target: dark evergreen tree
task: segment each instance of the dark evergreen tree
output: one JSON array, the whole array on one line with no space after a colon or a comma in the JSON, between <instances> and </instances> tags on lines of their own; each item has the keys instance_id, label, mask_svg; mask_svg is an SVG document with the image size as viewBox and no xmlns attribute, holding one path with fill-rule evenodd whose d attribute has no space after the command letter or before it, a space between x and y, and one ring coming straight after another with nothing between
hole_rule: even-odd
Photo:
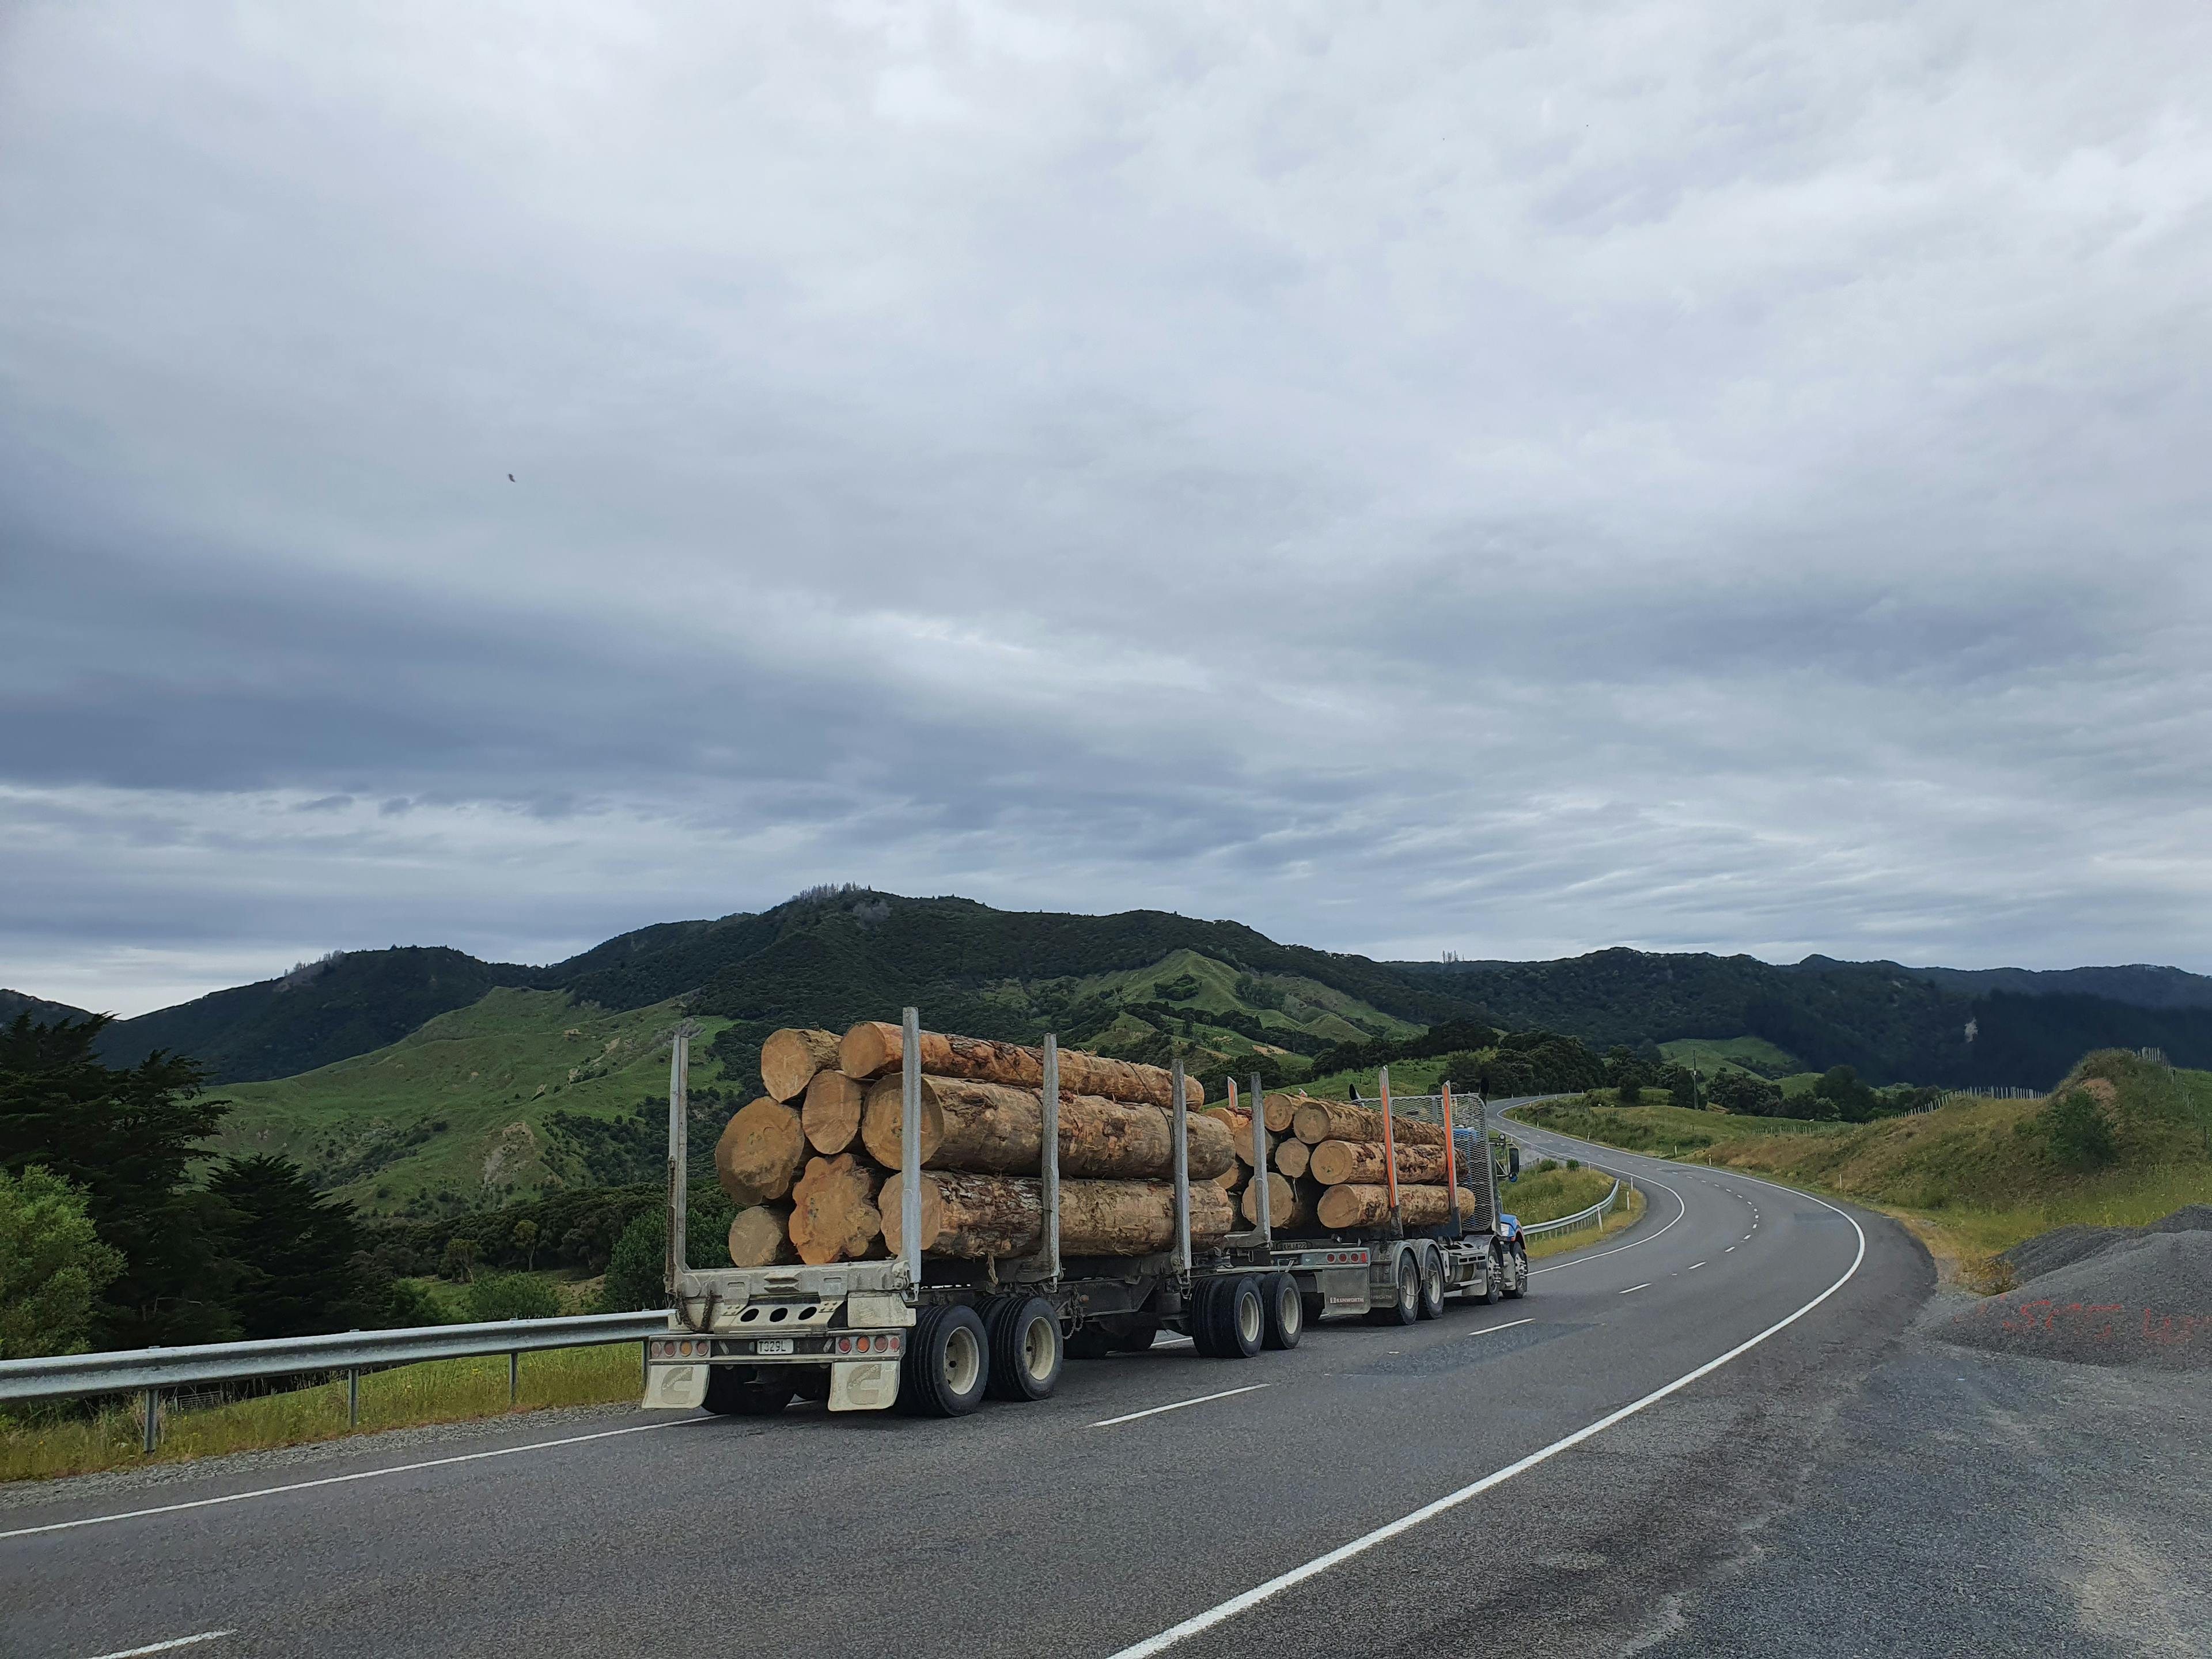
<instances>
[{"instance_id":1,"label":"dark evergreen tree","mask_svg":"<svg viewBox=\"0 0 2212 1659\"><path fill-rule=\"evenodd\" d=\"M232 1297L242 1334L249 1340L301 1335L374 1325L381 1312L357 1255L362 1245L351 1204L320 1196L297 1166L282 1157L259 1155L231 1161L216 1171L208 1190L227 1206L222 1238L235 1264Z\"/></svg>"}]
</instances>

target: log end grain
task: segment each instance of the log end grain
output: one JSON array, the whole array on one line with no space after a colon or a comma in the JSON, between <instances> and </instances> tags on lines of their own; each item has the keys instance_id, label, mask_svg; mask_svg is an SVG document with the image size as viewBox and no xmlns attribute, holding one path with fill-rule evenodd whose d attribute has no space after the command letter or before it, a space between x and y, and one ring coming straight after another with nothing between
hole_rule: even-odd
<instances>
[{"instance_id":1,"label":"log end grain","mask_svg":"<svg viewBox=\"0 0 2212 1659\"><path fill-rule=\"evenodd\" d=\"M770 1097L783 1103L798 1099L817 1072L837 1064L839 1038L832 1032L811 1029L786 1029L775 1031L763 1044L760 1064L762 1078Z\"/></svg>"},{"instance_id":2,"label":"log end grain","mask_svg":"<svg viewBox=\"0 0 2212 1659\"><path fill-rule=\"evenodd\" d=\"M866 1093L865 1085L837 1069L818 1071L806 1086L800 1119L808 1141L816 1152L831 1158L848 1150L860 1132Z\"/></svg>"},{"instance_id":3,"label":"log end grain","mask_svg":"<svg viewBox=\"0 0 2212 1659\"><path fill-rule=\"evenodd\" d=\"M732 1265L741 1267L759 1267L785 1264L797 1259L787 1230L790 1206L761 1205L740 1209L732 1222L728 1235L728 1248Z\"/></svg>"}]
</instances>

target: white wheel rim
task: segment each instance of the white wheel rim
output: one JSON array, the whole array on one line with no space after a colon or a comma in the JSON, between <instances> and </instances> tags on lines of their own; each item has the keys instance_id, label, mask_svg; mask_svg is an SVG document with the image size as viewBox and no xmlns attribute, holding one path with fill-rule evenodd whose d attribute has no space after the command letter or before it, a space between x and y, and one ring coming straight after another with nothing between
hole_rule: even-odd
<instances>
[{"instance_id":1,"label":"white wheel rim","mask_svg":"<svg viewBox=\"0 0 2212 1659\"><path fill-rule=\"evenodd\" d=\"M1255 1343L1261 1340L1264 1314L1262 1304L1256 1294L1248 1295L1239 1294L1236 1310L1240 1336L1245 1343Z\"/></svg>"},{"instance_id":2,"label":"white wheel rim","mask_svg":"<svg viewBox=\"0 0 2212 1659\"><path fill-rule=\"evenodd\" d=\"M1303 1313L1303 1300L1294 1285L1285 1288L1278 1297L1278 1319L1279 1326L1286 1334L1297 1334L1302 1328Z\"/></svg>"},{"instance_id":3,"label":"white wheel rim","mask_svg":"<svg viewBox=\"0 0 2212 1659\"><path fill-rule=\"evenodd\" d=\"M1027 1374L1033 1381L1042 1382L1050 1376L1056 1363L1059 1346L1059 1335L1056 1323L1052 1320L1040 1317L1031 1321L1024 1336L1023 1361Z\"/></svg>"},{"instance_id":4,"label":"white wheel rim","mask_svg":"<svg viewBox=\"0 0 2212 1659\"><path fill-rule=\"evenodd\" d=\"M973 1332L964 1326L956 1326L948 1335L944 1355L944 1374L947 1384L957 1395L965 1395L972 1390L981 1370L981 1351Z\"/></svg>"}]
</instances>

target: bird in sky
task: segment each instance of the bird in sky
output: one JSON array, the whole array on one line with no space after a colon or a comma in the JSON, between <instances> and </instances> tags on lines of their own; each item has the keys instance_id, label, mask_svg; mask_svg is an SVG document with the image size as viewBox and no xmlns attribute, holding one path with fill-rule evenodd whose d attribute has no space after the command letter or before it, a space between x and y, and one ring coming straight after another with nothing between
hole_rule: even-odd
<instances>
[{"instance_id":1,"label":"bird in sky","mask_svg":"<svg viewBox=\"0 0 2212 1659\"><path fill-rule=\"evenodd\" d=\"M508 477L510 482L515 482L515 475L509 473Z\"/></svg>"}]
</instances>

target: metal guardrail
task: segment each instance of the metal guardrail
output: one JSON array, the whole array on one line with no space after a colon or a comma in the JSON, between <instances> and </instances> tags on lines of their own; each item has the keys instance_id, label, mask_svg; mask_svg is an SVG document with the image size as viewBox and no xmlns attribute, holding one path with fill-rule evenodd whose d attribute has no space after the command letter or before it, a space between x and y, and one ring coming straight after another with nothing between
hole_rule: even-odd
<instances>
[{"instance_id":1,"label":"metal guardrail","mask_svg":"<svg viewBox=\"0 0 2212 1659\"><path fill-rule=\"evenodd\" d=\"M1522 1227L1523 1236L1534 1237L1567 1231L1581 1226L1600 1224L1616 1206L1625 1184L1617 1178L1608 1194L1597 1203L1576 1214Z\"/></svg>"},{"instance_id":2,"label":"metal guardrail","mask_svg":"<svg viewBox=\"0 0 2212 1659\"><path fill-rule=\"evenodd\" d=\"M358 1424L360 1371L429 1360L507 1353L509 1357L511 1396L519 1388L520 1356L524 1352L647 1340L669 1329L666 1310L369 1331L216 1344L0 1360L0 1401L138 1392L145 1396L145 1450L158 1447L161 1391L196 1384L265 1376L343 1371L348 1375L349 1419Z\"/></svg>"}]
</instances>

